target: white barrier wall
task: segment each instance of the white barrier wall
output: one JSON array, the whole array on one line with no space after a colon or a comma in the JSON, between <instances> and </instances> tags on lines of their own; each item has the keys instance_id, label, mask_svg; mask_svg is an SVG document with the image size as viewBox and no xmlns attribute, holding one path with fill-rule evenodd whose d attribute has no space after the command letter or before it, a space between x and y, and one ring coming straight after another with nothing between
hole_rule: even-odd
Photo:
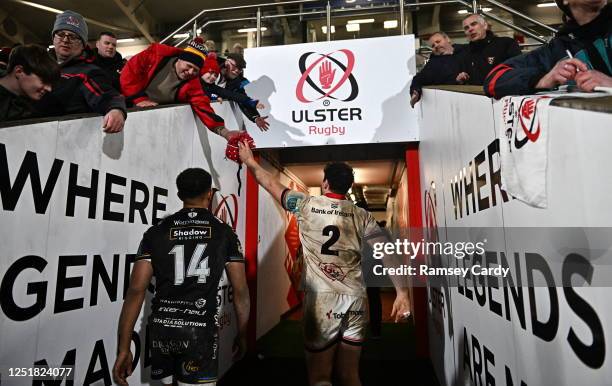
<instances>
[{"instance_id":1,"label":"white barrier wall","mask_svg":"<svg viewBox=\"0 0 612 386\"><path fill-rule=\"evenodd\" d=\"M294 260L291 251L290 245L294 247L298 237L297 220L291 221L293 215L284 210L278 202L264 189L259 186L259 205L258 212L259 220L258 268L257 311L257 339L262 336L279 323L282 315L298 304L299 300L299 295L291 284L290 272ZM262 159L261 163L264 168L274 175L286 186L299 189L302 184L293 180L283 173L279 173L276 169L266 161Z\"/></svg>"},{"instance_id":2,"label":"white barrier wall","mask_svg":"<svg viewBox=\"0 0 612 386\"><path fill-rule=\"evenodd\" d=\"M499 182L499 147L496 138L501 119L501 104L484 97L437 90L426 90L420 108L422 124L420 149L421 181L425 221L433 228L437 227L439 240L466 241L487 238L485 257L495 264L503 263L502 256L507 259L513 281L484 281L469 277L455 285L450 281L428 288L430 350L437 375L442 385L609 385L612 378L612 361L609 352L612 317L609 267L612 260L609 237L597 237L598 227L609 227L601 233L609 235L612 209L612 171L609 167L608 143L612 143L612 115L550 106L548 189L548 209L536 209L504 195ZM556 279L553 287L528 288L528 281L534 274L540 280L547 271ZM568 271L580 286L563 288L557 278ZM437 264L443 266L461 266L462 262L442 258ZM451 226L465 228L462 237L450 230ZM527 227L540 227L537 232Z\"/></svg>"},{"instance_id":3,"label":"white barrier wall","mask_svg":"<svg viewBox=\"0 0 612 386\"><path fill-rule=\"evenodd\" d=\"M180 202L176 196L175 177L187 167L202 167L213 175L213 187L218 189L213 206L214 212L235 228L240 239L244 240L245 187L246 175L242 170L243 194L237 197L236 164L224 158L226 140L211 133L196 121L189 106L178 106L148 111L130 113L124 130L121 134L105 135L101 129L101 117L49 122L0 129L0 188L2 207L0 214L0 266L2 311L0 315L0 364L3 368L2 381L12 385L33 384L30 378L7 378L6 366L29 367L35 364L75 365L75 385L111 384L111 371L116 351L116 329L124 295L128 287L131 264L143 233L155 220L180 208ZM220 373L225 372L231 364L231 349L235 328L231 289L225 276L220 285L221 312ZM149 361L142 316L135 328L132 350L138 363L129 381L132 385L149 384ZM145 315L149 313L150 293L145 302Z\"/></svg>"}]
</instances>

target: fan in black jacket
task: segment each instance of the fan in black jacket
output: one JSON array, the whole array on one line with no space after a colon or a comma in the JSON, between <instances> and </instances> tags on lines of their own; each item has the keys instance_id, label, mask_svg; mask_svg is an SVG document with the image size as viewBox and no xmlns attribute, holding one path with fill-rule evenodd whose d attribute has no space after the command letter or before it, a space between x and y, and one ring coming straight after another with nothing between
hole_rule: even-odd
<instances>
[{"instance_id":1,"label":"fan in black jacket","mask_svg":"<svg viewBox=\"0 0 612 386\"><path fill-rule=\"evenodd\" d=\"M94 48L94 52L95 58L93 63L102 69L111 80L114 88L120 91L120 73L126 62L126 61L116 49L117 43L117 37L111 32L101 32L96 43L96 48Z\"/></svg>"},{"instance_id":2,"label":"fan in black jacket","mask_svg":"<svg viewBox=\"0 0 612 386\"><path fill-rule=\"evenodd\" d=\"M497 65L512 57L520 55L521 52L517 42L513 38L495 36L488 28L488 25L481 15L474 14L469 16L464 19L463 24L464 31L470 42L468 46L461 62L461 72L457 78L458 82L463 84L478 85L482 85L488 73Z\"/></svg>"},{"instance_id":3,"label":"fan in black jacket","mask_svg":"<svg viewBox=\"0 0 612 386\"><path fill-rule=\"evenodd\" d=\"M445 32L436 32L427 40L432 48L432 53L429 60L419 73L413 79L410 88L411 99L410 103L412 107L421 99L423 86L432 85L441 85L456 84L456 78L459 72L461 56L466 45L452 44Z\"/></svg>"},{"instance_id":4,"label":"fan in black jacket","mask_svg":"<svg viewBox=\"0 0 612 386\"><path fill-rule=\"evenodd\" d=\"M526 54L509 60L493 69L485 81L484 90L488 96L499 98L509 95L522 95L535 93L539 89L549 89L565 84L576 84L583 91L593 91L596 86L612 87L612 7L604 0L598 2L582 0L571 0L567 6L560 0L557 2L566 15L566 21L553 40L538 49ZM574 58L568 58L568 51Z\"/></svg>"},{"instance_id":5,"label":"fan in black jacket","mask_svg":"<svg viewBox=\"0 0 612 386\"><path fill-rule=\"evenodd\" d=\"M113 133L123 130L124 123L127 116L125 100L118 90L113 88L110 80L100 68L93 64L94 57L92 52L87 45L87 24L80 14L70 11L66 11L57 15L52 34L54 47L51 54L61 68L61 78L49 93L45 94L41 100L33 106L38 116L53 116L80 113L94 112L104 115L103 122L103 127L106 132Z\"/></svg>"}]
</instances>

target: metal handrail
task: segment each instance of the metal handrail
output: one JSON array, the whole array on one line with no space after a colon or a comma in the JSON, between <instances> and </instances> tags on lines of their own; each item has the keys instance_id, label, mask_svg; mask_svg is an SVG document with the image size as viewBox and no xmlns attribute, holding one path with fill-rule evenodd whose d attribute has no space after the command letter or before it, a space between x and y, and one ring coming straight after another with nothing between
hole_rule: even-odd
<instances>
[{"instance_id":1,"label":"metal handrail","mask_svg":"<svg viewBox=\"0 0 612 386\"><path fill-rule=\"evenodd\" d=\"M328 3L325 10L318 11L316 10L304 12L301 6L305 3L315 2L320 0L295 0L291 1L219 8L203 10L189 20L161 41L159 43L164 43L177 33L195 21L194 26L194 31L197 30L197 19L205 13L234 10L257 8L257 16L207 21L200 28L213 24L224 22L252 20L256 20L259 32L262 19L271 19L280 17L303 16L322 14L326 14L327 18L327 25L331 24L331 13L360 12L369 11L387 8L395 8L399 6L400 10L400 22L402 18L404 7L414 7L449 4L458 3L470 8L478 7L478 1L474 0L470 2L463 0L446 0L430 1L414 3L406 3L405 0L399 0L399 4L393 4L373 6L365 8L354 9L350 8L332 10ZM481 9L478 11L484 16L496 21L501 24L524 34L542 43L546 43L546 39L535 33ZM495 0L484 0L495 6L556 34L557 30ZM285 5L300 4L300 11L296 13L287 13L272 15L261 15L261 7ZM328 41L331 36L331 31L328 25L327 31ZM186 41L188 37L179 41L175 46L178 46ZM404 34L404 25L403 21L400 30L401 34ZM258 34L258 44L261 40L261 35Z\"/></svg>"},{"instance_id":2,"label":"metal handrail","mask_svg":"<svg viewBox=\"0 0 612 386\"><path fill-rule=\"evenodd\" d=\"M498 7L508 12L532 23L536 25L546 29L556 34L558 30L534 19L520 12L497 1L493 0L484 0L489 3Z\"/></svg>"},{"instance_id":3,"label":"metal handrail","mask_svg":"<svg viewBox=\"0 0 612 386\"><path fill-rule=\"evenodd\" d=\"M318 2L320 0L292 0L292 1L265 3L260 4L239 6L227 7L211 9L205 9L201 11L186 22L170 34L160 41L160 43L163 43L170 39L177 33L182 31L185 27L190 26L192 22L196 21L198 18L206 13L223 11L227 11L245 9L258 8L272 6L277 6L295 4L301 4L314 2Z\"/></svg>"},{"instance_id":4,"label":"metal handrail","mask_svg":"<svg viewBox=\"0 0 612 386\"><path fill-rule=\"evenodd\" d=\"M524 34L531 37L539 42L546 43L547 41L536 34L512 23L504 20L501 18L488 12L482 11L481 8L480 12L482 15L487 17L498 22L499 23ZM470 7L473 5L463 0L456 0L466 6Z\"/></svg>"}]
</instances>

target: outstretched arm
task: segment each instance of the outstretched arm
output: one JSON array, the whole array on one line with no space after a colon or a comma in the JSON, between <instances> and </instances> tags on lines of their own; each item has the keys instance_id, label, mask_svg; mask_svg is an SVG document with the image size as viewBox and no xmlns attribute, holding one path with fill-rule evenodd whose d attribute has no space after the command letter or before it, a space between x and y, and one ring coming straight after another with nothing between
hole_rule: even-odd
<instances>
[{"instance_id":1,"label":"outstretched arm","mask_svg":"<svg viewBox=\"0 0 612 386\"><path fill-rule=\"evenodd\" d=\"M131 338L135 323L140 313L147 289L153 274L152 264L146 260L140 260L135 265L131 277L129 289L128 289L119 320L118 337L118 352L116 361L113 370L113 375L117 383L121 385L128 385L126 379L132 372L132 355L130 350Z\"/></svg>"},{"instance_id":2,"label":"outstretched arm","mask_svg":"<svg viewBox=\"0 0 612 386\"><path fill-rule=\"evenodd\" d=\"M259 185L260 185L267 191L283 206L282 197L283 193L287 188L269 173L260 166L253 156L253 154L249 146L242 142L239 142L239 155L241 160L254 175Z\"/></svg>"}]
</instances>

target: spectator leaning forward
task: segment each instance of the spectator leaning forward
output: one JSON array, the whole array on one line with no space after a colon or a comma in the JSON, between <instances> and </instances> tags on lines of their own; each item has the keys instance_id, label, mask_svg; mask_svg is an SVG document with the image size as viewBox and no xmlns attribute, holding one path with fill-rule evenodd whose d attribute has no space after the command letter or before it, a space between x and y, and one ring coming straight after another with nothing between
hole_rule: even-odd
<instances>
[{"instance_id":1,"label":"spectator leaning forward","mask_svg":"<svg viewBox=\"0 0 612 386\"><path fill-rule=\"evenodd\" d=\"M210 104L210 99L204 92L200 83L199 76L208 54L201 38L195 38L185 50L157 43L154 43L145 50L131 58L126 64L120 75L122 91L129 103L139 107L150 107L160 104L189 103L196 114L208 129L229 140L240 132L228 130L223 119L215 113Z\"/></svg>"},{"instance_id":2,"label":"spectator leaning forward","mask_svg":"<svg viewBox=\"0 0 612 386\"><path fill-rule=\"evenodd\" d=\"M432 53L429 60L423 68L413 79L410 87L411 99L410 103L412 107L422 98L422 87L429 85L448 85L457 84L456 78L460 70L461 56L464 51L465 45L453 44L448 36L445 32L440 31L431 35L428 41L432 49Z\"/></svg>"},{"instance_id":3,"label":"spectator leaning forward","mask_svg":"<svg viewBox=\"0 0 612 386\"><path fill-rule=\"evenodd\" d=\"M94 57L92 50L87 46L88 26L81 15L72 11L66 11L57 15L52 32L54 50L50 53L59 65L61 70L61 78L57 85L38 102L34 106L38 116L54 116L78 113L98 113L104 116L103 121L104 132L111 133L121 132L127 115L124 97L112 86L112 82L100 68L93 63Z\"/></svg>"},{"instance_id":4,"label":"spectator leaning forward","mask_svg":"<svg viewBox=\"0 0 612 386\"><path fill-rule=\"evenodd\" d=\"M267 131L270 125L266 120L268 116L261 116L256 108L264 108L263 104L249 97L246 92L245 87L250 83L248 79L244 77L244 70L246 67L246 62L242 54L231 53L225 59L220 57L221 69L221 78L219 83L224 85L225 89L235 94L241 94L245 97L244 102L237 103L243 113L250 121L254 122L261 131ZM247 98L250 102L246 102Z\"/></svg>"},{"instance_id":5,"label":"spectator leaning forward","mask_svg":"<svg viewBox=\"0 0 612 386\"><path fill-rule=\"evenodd\" d=\"M60 79L60 71L58 66L43 47L34 45L17 46L13 49L8 60L6 71L0 70L0 121L18 120L32 116L31 102L40 100L46 93L51 91L53 85Z\"/></svg>"},{"instance_id":6,"label":"spectator leaning forward","mask_svg":"<svg viewBox=\"0 0 612 386\"><path fill-rule=\"evenodd\" d=\"M564 24L552 40L538 49L524 55L508 60L493 69L485 81L484 90L488 96L499 98L509 95L524 95L555 88L561 85L576 85L579 90L589 92L595 91L596 87L612 87L612 5L605 0L557 0L557 4L564 13Z\"/></svg>"}]
</instances>

